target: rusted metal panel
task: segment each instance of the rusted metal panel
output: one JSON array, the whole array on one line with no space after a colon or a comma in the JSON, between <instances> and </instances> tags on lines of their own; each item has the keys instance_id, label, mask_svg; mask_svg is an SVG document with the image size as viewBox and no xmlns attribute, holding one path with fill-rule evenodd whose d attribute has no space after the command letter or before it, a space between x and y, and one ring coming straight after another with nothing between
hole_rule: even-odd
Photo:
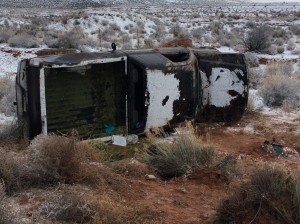
<instances>
[{"instance_id":1,"label":"rusted metal panel","mask_svg":"<svg viewBox=\"0 0 300 224\"><path fill-rule=\"evenodd\" d=\"M157 53L150 53L131 55L128 56L131 62L140 66L146 78L146 83L144 92L139 93L144 96L145 105L141 105L146 109L143 120L138 122L140 126L142 122L143 130L140 129L141 132L145 132L152 128L172 125L194 117L196 99L197 95L197 88L195 84L198 79L197 68L195 65L196 59L193 53L189 50L185 48L176 48L172 49L156 49ZM131 75L129 70L128 75ZM140 107L135 110L140 110Z\"/></svg>"},{"instance_id":2,"label":"rusted metal panel","mask_svg":"<svg viewBox=\"0 0 300 224\"><path fill-rule=\"evenodd\" d=\"M195 119L198 122L205 122L209 121L211 122L222 121L227 122L239 120L243 114L247 104L248 96L248 86L247 69L243 55L239 54L214 54L210 55L204 54L195 54L198 60L201 78L201 92L202 96L200 104L200 109Z\"/></svg>"}]
</instances>

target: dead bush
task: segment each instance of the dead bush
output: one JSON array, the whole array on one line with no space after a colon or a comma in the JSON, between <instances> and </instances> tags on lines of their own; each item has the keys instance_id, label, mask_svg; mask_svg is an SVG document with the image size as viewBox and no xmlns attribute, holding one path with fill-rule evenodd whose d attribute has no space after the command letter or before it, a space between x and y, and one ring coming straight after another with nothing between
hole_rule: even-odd
<instances>
[{"instance_id":1,"label":"dead bush","mask_svg":"<svg viewBox=\"0 0 300 224\"><path fill-rule=\"evenodd\" d=\"M57 38L57 42L54 42L52 46L50 47L61 48L77 48L84 43L84 35L83 30L79 27L77 27L73 29L72 30L60 33Z\"/></svg>"},{"instance_id":2,"label":"dead bush","mask_svg":"<svg viewBox=\"0 0 300 224\"><path fill-rule=\"evenodd\" d=\"M121 31L120 25L119 27L116 23L111 23L109 29L113 30L118 32Z\"/></svg>"},{"instance_id":3,"label":"dead bush","mask_svg":"<svg viewBox=\"0 0 300 224\"><path fill-rule=\"evenodd\" d=\"M110 165L114 171L124 176L130 176L143 177L147 174L151 173L150 169L148 168L147 164L141 162L135 159L122 159L124 160L117 161L113 163Z\"/></svg>"},{"instance_id":4,"label":"dead bush","mask_svg":"<svg viewBox=\"0 0 300 224\"><path fill-rule=\"evenodd\" d=\"M38 41L34 38L36 37L30 35L26 33L23 33L10 37L8 41L9 46L14 47L32 48L39 47Z\"/></svg>"},{"instance_id":5,"label":"dead bush","mask_svg":"<svg viewBox=\"0 0 300 224\"><path fill-rule=\"evenodd\" d=\"M144 39L144 46L142 47L147 48L154 48L155 46L155 42L154 44L153 39L149 38L145 38L147 39Z\"/></svg>"},{"instance_id":6,"label":"dead bush","mask_svg":"<svg viewBox=\"0 0 300 224\"><path fill-rule=\"evenodd\" d=\"M222 202L217 211L217 216L216 223L261 223L265 220L268 220L268 223L299 223L300 219L299 186L298 182L292 179L290 174L278 167L264 166L257 169L251 175L250 180L243 184L228 198Z\"/></svg>"},{"instance_id":7,"label":"dead bush","mask_svg":"<svg viewBox=\"0 0 300 224\"><path fill-rule=\"evenodd\" d=\"M294 107L295 108L299 107L300 103L300 83L297 79L289 77L282 75L275 75L267 77L263 80L263 84L259 92L263 99L265 104L269 106L280 107L282 106L284 102L290 102Z\"/></svg>"},{"instance_id":8,"label":"dead bush","mask_svg":"<svg viewBox=\"0 0 300 224\"><path fill-rule=\"evenodd\" d=\"M163 39L166 34L165 26L161 23L159 23L154 26L154 30L155 30L152 36L155 38Z\"/></svg>"},{"instance_id":9,"label":"dead bush","mask_svg":"<svg viewBox=\"0 0 300 224\"><path fill-rule=\"evenodd\" d=\"M0 113L4 113L7 116L12 116L16 115L16 108L14 104L12 103L16 101L15 96L16 98L15 91L15 84L13 80L10 77L6 76L4 77L0 77Z\"/></svg>"},{"instance_id":10,"label":"dead bush","mask_svg":"<svg viewBox=\"0 0 300 224\"><path fill-rule=\"evenodd\" d=\"M58 222L75 223L90 223L92 220L95 212L91 204L85 200L80 196L73 192L64 189L62 190L58 190L53 193L48 200L41 205L39 209L39 214L49 220Z\"/></svg>"},{"instance_id":11,"label":"dead bush","mask_svg":"<svg viewBox=\"0 0 300 224\"><path fill-rule=\"evenodd\" d=\"M290 27L289 25L289 29L294 35L298 35L299 37L300 33L300 27L297 25L291 25Z\"/></svg>"},{"instance_id":12,"label":"dead bush","mask_svg":"<svg viewBox=\"0 0 300 224\"><path fill-rule=\"evenodd\" d=\"M161 213L152 208L148 206L143 204L139 204L129 205L123 202L119 197L117 198L111 195L104 194L97 198L94 204L95 211L96 211L93 222L95 223L118 224L128 223L139 224L154 224L163 223L162 220Z\"/></svg>"},{"instance_id":13,"label":"dead bush","mask_svg":"<svg viewBox=\"0 0 300 224\"><path fill-rule=\"evenodd\" d=\"M259 85L262 81L264 77L263 71L262 73L258 68L250 68L248 74L249 84L250 88L252 88L257 89Z\"/></svg>"},{"instance_id":14,"label":"dead bush","mask_svg":"<svg viewBox=\"0 0 300 224\"><path fill-rule=\"evenodd\" d=\"M0 141L2 144L13 143L17 143L23 138L22 127L22 122L18 120L19 121L14 120L8 124L4 125L4 127L0 128Z\"/></svg>"},{"instance_id":15,"label":"dead bush","mask_svg":"<svg viewBox=\"0 0 300 224\"><path fill-rule=\"evenodd\" d=\"M81 173L82 167L82 163L97 160L97 155L90 145L79 142L75 136L69 137L55 135L46 136L39 136L35 139L32 142L29 149L29 159L32 167L39 175L41 179L41 183L47 184L51 184L55 183L59 181L62 182L71 183L75 182Z\"/></svg>"},{"instance_id":16,"label":"dead bush","mask_svg":"<svg viewBox=\"0 0 300 224\"><path fill-rule=\"evenodd\" d=\"M289 42L288 40L287 50L290 50L291 51L295 49L296 45L294 41L290 40Z\"/></svg>"},{"instance_id":17,"label":"dead bush","mask_svg":"<svg viewBox=\"0 0 300 224\"><path fill-rule=\"evenodd\" d=\"M293 67L291 63L283 62L275 62L266 66L265 75L265 76L276 75L282 75L291 77L293 72Z\"/></svg>"},{"instance_id":18,"label":"dead bush","mask_svg":"<svg viewBox=\"0 0 300 224\"><path fill-rule=\"evenodd\" d=\"M277 53L280 54L284 53L285 50L284 47L277 47Z\"/></svg>"},{"instance_id":19,"label":"dead bush","mask_svg":"<svg viewBox=\"0 0 300 224\"><path fill-rule=\"evenodd\" d=\"M0 179L0 223L3 224L12 224L17 222L14 222L13 217L14 217L11 211L8 209L7 204L5 201L6 200L5 189L5 185L4 181Z\"/></svg>"},{"instance_id":20,"label":"dead bush","mask_svg":"<svg viewBox=\"0 0 300 224\"><path fill-rule=\"evenodd\" d=\"M182 33L183 35L184 31L183 28L178 24L180 23L175 23L172 27L171 25L170 32L170 33L174 35L174 37L179 37Z\"/></svg>"},{"instance_id":21,"label":"dead bush","mask_svg":"<svg viewBox=\"0 0 300 224\"><path fill-rule=\"evenodd\" d=\"M2 156L0 158L0 180L2 180L5 187L5 191L9 194L13 193L13 192L18 190L21 189L20 176L21 176L20 171L20 166L24 164L20 164L13 152L7 151L1 148L0 147L0 152ZM2 187L3 189L3 185L1 185Z\"/></svg>"},{"instance_id":22,"label":"dead bush","mask_svg":"<svg viewBox=\"0 0 300 224\"><path fill-rule=\"evenodd\" d=\"M245 55L246 62L248 67L250 68L253 67L257 67L259 66L259 62L257 57L255 53L251 52L247 52L243 55Z\"/></svg>"},{"instance_id":23,"label":"dead bush","mask_svg":"<svg viewBox=\"0 0 300 224\"><path fill-rule=\"evenodd\" d=\"M201 28L198 28L192 31L192 36L197 39L199 40L204 36L205 32L205 30L204 29L200 27Z\"/></svg>"},{"instance_id":24,"label":"dead bush","mask_svg":"<svg viewBox=\"0 0 300 224\"><path fill-rule=\"evenodd\" d=\"M11 28L7 27L9 28L3 28L1 29L0 27L0 43L7 43L10 38L14 35L15 35L15 31Z\"/></svg>"},{"instance_id":25,"label":"dead bush","mask_svg":"<svg viewBox=\"0 0 300 224\"><path fill-rule=\"evenodd\" d=\"M269 28L265 25L261 25L257 27L255 27L248 32L243 40L244 45L247 50L249 51L262 52L270 47L269 32Z\"/></svg>"}]
</instances>

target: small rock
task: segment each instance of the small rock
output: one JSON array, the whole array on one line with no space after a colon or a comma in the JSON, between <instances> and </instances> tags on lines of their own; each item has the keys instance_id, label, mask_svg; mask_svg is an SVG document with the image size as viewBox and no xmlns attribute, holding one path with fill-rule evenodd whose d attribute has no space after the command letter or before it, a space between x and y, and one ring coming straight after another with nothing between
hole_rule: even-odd
<instances>
[{"instance_id":1,"label":"small rock","mask_svg":"<svg viewBox=\"0 0 300 224\"><path fill-rule=\"evenodd\" d=\"M145 176L147 180L156 180L157 179L154 175L150 175L146 174Z\"/></svg>"}]
</instances>

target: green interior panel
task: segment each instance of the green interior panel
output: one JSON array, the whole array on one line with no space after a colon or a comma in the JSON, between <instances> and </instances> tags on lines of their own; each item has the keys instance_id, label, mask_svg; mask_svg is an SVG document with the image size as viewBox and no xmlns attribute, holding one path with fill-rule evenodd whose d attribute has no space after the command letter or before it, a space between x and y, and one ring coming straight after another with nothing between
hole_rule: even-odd
<instances>
[{"instance_id":1,"label":"green interior panel","mask_svg":"<svg viewBox=\"0 0 300 224\"><path fill-rule=\"evenodd\" d=\"M113 134L126 134L126 86L125 65L124 61L110 63L100 64L94 64L69 68L45 68L45 89L46 101L47 123L48 133L53 132L58 132L65 133L72 129L76 129L82 138L93 138L105 136Z\"/></svg>"}]
</instances>

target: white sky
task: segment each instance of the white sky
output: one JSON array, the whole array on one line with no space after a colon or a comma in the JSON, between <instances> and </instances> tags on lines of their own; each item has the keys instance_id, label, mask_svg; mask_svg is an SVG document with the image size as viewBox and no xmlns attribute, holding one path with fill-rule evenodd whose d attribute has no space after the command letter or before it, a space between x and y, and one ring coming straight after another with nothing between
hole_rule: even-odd
<instances>
[{"instance_id":1,"label":"white sky","mask_svg":"<svg viewBox=\"0 0 300 224\"><path fill-rule=\"evenodd\" d=\"M258 2L261 3L259 2L263 3L276 2L295 2L300 3L300 0L250 0L250 2ZM244 1L247 2L249 1Z\"/></svg>"}]
</instances>

